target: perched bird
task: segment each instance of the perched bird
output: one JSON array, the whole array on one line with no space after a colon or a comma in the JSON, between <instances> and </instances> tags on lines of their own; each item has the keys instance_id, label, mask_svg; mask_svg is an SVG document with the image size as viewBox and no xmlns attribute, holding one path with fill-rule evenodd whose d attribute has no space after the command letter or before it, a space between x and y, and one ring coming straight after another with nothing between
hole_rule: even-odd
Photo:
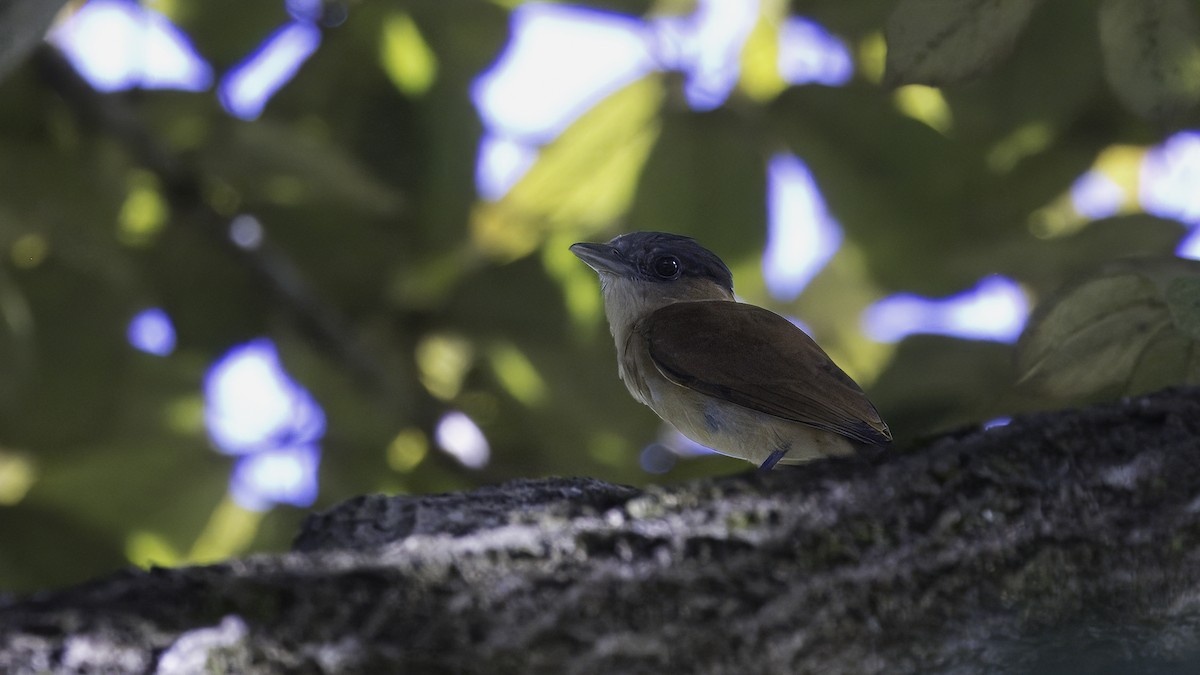
<instances>
[{"instance_id":1,"label":"perched bird","mask_svg":"<svg viewBox=\"0 0 1200 675\"><path fill-rule=\"evenodd\" d=\"M857 384L844 373L805 332L774 312L735 300L731 272L721 259L689 237L657 232L636 232L619 236L606 243L576 243L569 249L599 274L607 319L616 344L619 375L634 398L648 406L687 437L720 453L757 463L765 471L780 463L795 464L826 456L850 455L860 448L891 444L891 432Z\"/></svg>"}]
</instances>

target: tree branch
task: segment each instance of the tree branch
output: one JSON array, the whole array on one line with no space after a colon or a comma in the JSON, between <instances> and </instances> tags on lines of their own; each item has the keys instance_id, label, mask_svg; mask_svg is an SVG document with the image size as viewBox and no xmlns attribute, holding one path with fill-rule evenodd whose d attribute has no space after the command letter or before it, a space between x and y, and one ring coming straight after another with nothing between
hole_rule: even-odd
<instances>
[{"instance_id":1,"label":"tree branch","mask_svg":"<svg viewBox=\"0 0 1200 675\"><path fill-rule=\"evenodd\" d=\"M261 556L209 567L129 573L0 606L0 670L17 673L65 666L73 657L120 672L146 672L185 660L240 672L653 673L864 673L1123 672L1200 667L1200 389L1171 390L1098 408L1024 416L999 429L967 429L873 466L827 462L791 470L637 490L584 479L522 481L462 494L418 497L361 497L309 520L290 555Z\"/></svg>"}]
</instances>

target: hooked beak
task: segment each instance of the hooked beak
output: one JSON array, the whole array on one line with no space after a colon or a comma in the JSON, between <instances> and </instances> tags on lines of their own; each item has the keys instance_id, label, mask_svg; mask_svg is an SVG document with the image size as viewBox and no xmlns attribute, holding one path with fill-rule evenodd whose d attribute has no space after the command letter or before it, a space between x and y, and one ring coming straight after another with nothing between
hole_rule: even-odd
<instances>
[{"instance_id":1,"label":"hooked beak","mask_svg":"<svg viewBox=\"0 0 1200 675\"><path fill-rule=\"evenodd\" d=\"M633 276L636 271L631 263L622 257L615 248L607 244L589 243L577 243L570 246L570 251L599 274L611 274L619 276Z\"/></svg>"}]
</instances>

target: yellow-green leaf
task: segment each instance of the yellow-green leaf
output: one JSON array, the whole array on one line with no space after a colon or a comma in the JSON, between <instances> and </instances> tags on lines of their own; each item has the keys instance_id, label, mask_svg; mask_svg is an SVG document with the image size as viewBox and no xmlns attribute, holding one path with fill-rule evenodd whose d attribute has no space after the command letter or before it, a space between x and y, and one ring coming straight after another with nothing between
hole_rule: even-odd
<instances>
[{"instance_id":1,"label":"yellow-green leaf","mask_svg":"<svg viewBox=\"0 0 1200 675\"><path fill-rule=\"evenodd\" d=\"M417 25L407 13L397 12L388 18L383 26L380 59L386 73L399 90L411 96L419 96L427 92L437 78L437 58L423 37Z\"/></svg>"},{"instance_id":2,"label":"yellow-green leaf","mask_svg":"<svg viewBox=\"0 0 1200 675\"><path fill-rule=\"evenodd\" d=\"M596 232L625 214L633 198L639 175L658 136L661 124L658 116L665 92L660 77L646 77L611 95L588 111L542 151L540 157L525 175L501 200L482 204L476 209L472 219L474 241L481 249L498 258L516 258L531 252L548 232L574 229L581 235Z\"/></svg>"}]
</instances>

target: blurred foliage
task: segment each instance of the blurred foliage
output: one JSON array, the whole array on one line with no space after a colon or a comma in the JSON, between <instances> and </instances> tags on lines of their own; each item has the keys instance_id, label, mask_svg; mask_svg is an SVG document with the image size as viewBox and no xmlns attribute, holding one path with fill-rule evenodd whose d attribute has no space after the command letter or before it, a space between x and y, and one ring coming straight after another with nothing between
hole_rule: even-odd
<instances>
[{"instance_id":1,"label":"blurred foliage","mask_svg":"<svg viewBox=\"0 0 1200 675\"><path fill-rule=\"evenodd\" d=\"M66 0L0 0L0 80L4 79L11 69L20 63L26 55L39 41Z\"/></svg>"},{"instance_id":2,"label":"blurred foliage","mask_svg":"<svg viewBox=\"0 0 1200 675\"><path fill-rule=\"evenodd\" d=\"M1132 213L1092 224L1069 209L1068 188L1093 165L1121 184L1141 149L1196 121L1195 12L1183 0L1011 2L768 1L742 60L746 75L728 103L707 113L687 109L678 73L649 76L608 96L545 147L531 169L503 199L482 202L475 194L475 159L483 129L468 90L507 45L511 3L361 0L330 6L346 18L325 28L323 44L255 122L232 120L211 93L81 91L46 52L14 69L0 88L0 588L25 589L74 581L127 562L175 564L285 546L303 510L241 511L226 495L233 460L213 452L203 427L200 385L206 369L230 347L264 335L276 340L288 371L315 395L327 414L317 509L364 491L430 492L523 476L578 473L631 484L742 470L748 465L717 456L679 462L664 478L643 473L637 456L662 428L621 386L594 276L565 247L639 228L692 234L727 259L743 298L804 319L818 341L866 387L902 443L953 425L1065 402L1016 385L1013 346L923 335L883 346L862 336L861 310L894 291L948 296L995 272L1016 278L1036 301L1084 274L1105 269L1040 316L1023 346L1022 365L1035 374L1076 373L1048 390L1078 398L1177 379L1180 353L1195 375L1197 291L1194 281L1156 283L1143 267L1101 268L1127 254L1169 256L1185 231L1181 224ZM779 303L766 294L759 261L766 236L766 161L783 150L806 161L847 237L837 254L795 303ZM220 75L288 19L281 2L175 0L153 3L183 29ZM808 16L838 34L857 56L856 78L843 88L789 87L771 70L772 36L786 13ZM475 472L435 449L434 426L452 408L469 413L492 443L492 462ZM151 305L166 309L178 330L178 348L165 359L137 352L125 340L129 318ZM247 212L263 223L264 247L246 252L228 242L229 220ZM687 13L693 3L592 0L585 5L631 13ZM1122 368L1096 369L1096 357Z\"/></svg>"}]
</instances>

